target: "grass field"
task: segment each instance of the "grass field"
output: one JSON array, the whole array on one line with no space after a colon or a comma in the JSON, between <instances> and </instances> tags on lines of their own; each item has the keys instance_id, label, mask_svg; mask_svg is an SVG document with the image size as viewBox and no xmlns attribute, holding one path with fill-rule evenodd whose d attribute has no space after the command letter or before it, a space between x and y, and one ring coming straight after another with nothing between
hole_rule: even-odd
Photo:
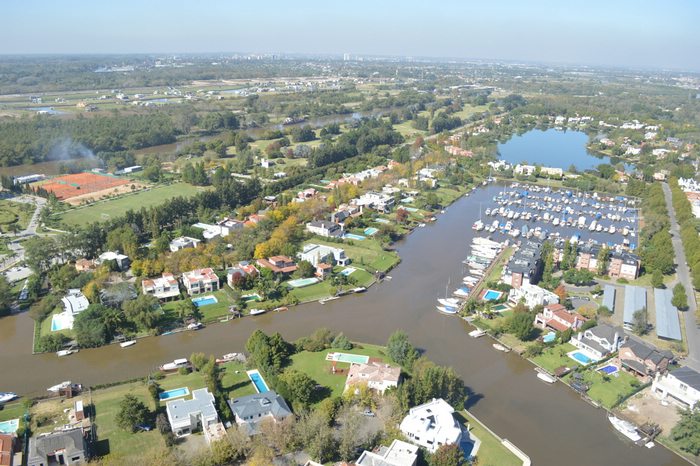
<instances>
[{"instance_id":1,"label":"grass field","mask_svg":"<svg viewBox=\"0 0 700 466\"><path fill-rule=\"evenodd\" d=\"M597 401L607 408L613 408L624 399L636 392L640 389L640 385L635 377L627 373L620 371L617 373L618 377L608 375L607 379L598 371L589 370L584 373L584 381L591 387L587 393L590 398ZM567 378L571 377L570 374Z\"/></svg>"},{"instance_id":2,"label":"grass field","mask_svg":"<svg viewBox=\"0 0 700 466\"><path fill-rule=\"evenodd\" d=\"M361 267L371 273L377 270L385 272L394 266L399 263L400 259L397 253L383 250L377 240L369 238L363 241L353 241L352 244L346 240L341 244L326 241L319 237L315 237L308 242L345 249L346 254L352 261L351 266Z\"/></svg>"},{"instance_id":3,"label":"grass field","mask_svg":"<svg viewBox=\"0 0 700 466\"><path fill-rule=\"evenodd\" d=\"M4 233L11 232L13 227L20 231L26 228L35 209L33 204L24 203L2 200L0 203L0 232Z\"/></svg>"},{"instance_id":4,"label":"grass field","mask_svg":"<svg viewBox=\"0 0 700 466\"><path fill-rule=\"evenodd\" d=\"M99 202L89 206L71 210L62 214L60 220L67 225L74 225L78 226L123 215L129 210L138 210L144 207L152 207L172 198L180 196L189 197L204 189L181 182L165 186L158 186L147 190L113 199Z\"/></svg>"},{"instance_id":5,"label":"grass field","mask_svg":"<svg viewBox=\"0 0 700 466\"><path fill-rule=\"evenodd\" d=\"M212 295L216 297L218 302L214 304L207 305L199 308L202 315L201 321L205 323L215 321L224 316L228 316L228 310L232 303L231 299L225 289L221 289L211 293L204 293L200 295L201 297ZM178 305L182 300L171 301L161 305L166 314L166 319L174 321L178 319L176 311Z\"/></svg>"},{"instance_id":6,"label":"grass field","mask_svg":"<svg viewBox=\"0 0 700 466\"><path fill-rule=\"evenodd\" d=\"M579 366L577 362L567 356L567 352L572 351L577 348L567 342L566 344L560 345L547 349L540 355L532 358L535 363L550 372L554 372L555 369L562 366L566 366L572 368Z\"/></svg>"},{"instance_id":7,"label":"grass field","mask_svg":"<svg viewBox=\"0 0 700 466\"><path fill-rule=\"evenodd\" d=\"M319 384L330 390L330 396L342 396L347 374L350 364L346 363L336 363L336 369L343 369L342 373L338 372L334 375L331 371L332 363L325 360L327 353L338 351L330 349L317 352L302 351L292 356L292 361L289 367L291 369L306 373L310 377ZM379 359L389 363L387 356L383 353L384 348L372 345L361 345L349 350L343 350L342 353L360 354Z\"/></svg>"},{"instance_id":8,"label":"grass field","mask_svg":"<svg viewBox=\"0 0 700 466\"><path fill-rule=\"evenodd\" d=\"M476 455L479 466L522 466L522 461L503 445L501 441L479 423L470 413L465 410L455 413L458 422L459 422L469 429L470 434L478 438L481 442L479 449Z\"/></svg>"}]
</instances>

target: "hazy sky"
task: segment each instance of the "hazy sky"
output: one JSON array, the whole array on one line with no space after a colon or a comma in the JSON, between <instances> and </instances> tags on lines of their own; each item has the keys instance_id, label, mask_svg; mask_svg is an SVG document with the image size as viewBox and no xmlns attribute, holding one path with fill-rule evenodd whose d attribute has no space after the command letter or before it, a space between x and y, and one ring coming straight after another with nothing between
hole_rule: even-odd
<instances>
[{"instance_id":1,"label":"hazy sky","mask_svg":"<svg viewBox=\"0 0 700 466\"><path fill-rule=\"evenodd\" d=\"M0 54L51 53L202 52L248 52L362 54L475 58L650 67L700 70L700 0L582 0L487 0L475 1L403 0L247 1L231 0L3 0L0 12Z\"/></svg>"}]
</instances>

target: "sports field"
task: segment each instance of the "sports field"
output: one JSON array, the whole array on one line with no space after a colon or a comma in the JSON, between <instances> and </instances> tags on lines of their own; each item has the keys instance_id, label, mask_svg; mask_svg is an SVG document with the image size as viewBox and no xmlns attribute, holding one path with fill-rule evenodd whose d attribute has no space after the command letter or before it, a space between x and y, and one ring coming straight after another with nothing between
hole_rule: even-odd
<instances>
[{"instance_id":1,"label":"sports field","mask_svg":"<svg viewBox=\"0 0 700 466\"><path fill-rule=\"evenodd\" d=\"M71 210L61 215L61 221L68 225L83 225L120 216L130 210L139 210L143 207L150 207L161 203L168 199L180 196L188 197L200 192L203 188L196 187L186 183L176 183L168 186L159 186L132 194L128 194L118 198L102 201L92 205Z\"/></svg>"},{"instance_id":2,"label":"sports field","mask_svg":"<svg viewBox=\"0 0 700 466\"><path fill-rule=\"evenodd\" d=\"M118 186L128 184L129 180L125 179L85 172L85 173L70 174L54 178L47 182L40 184L42 188L55 195L57 199L64 200L73 197L104 190Z\"/></svg>"}]
</instances>

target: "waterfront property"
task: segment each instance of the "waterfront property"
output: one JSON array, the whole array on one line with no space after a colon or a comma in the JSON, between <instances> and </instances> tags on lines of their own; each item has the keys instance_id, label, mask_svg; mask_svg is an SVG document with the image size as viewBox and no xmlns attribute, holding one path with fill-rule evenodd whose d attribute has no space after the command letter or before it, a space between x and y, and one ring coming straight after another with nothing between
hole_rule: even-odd
<instances>
[{"instance_id":1,"label":"waterfront property","mask_svg":"<svg viewBox=\"0 0 700 466\"><path fill-rule=\"evenodd\" d=\"M619 349L618 357L619 365L642 379L642 381L647 382L654 378L657 373L665 373L669 364L674 358L673 353L661 350L635 337L631 336L627 340Z\"/></svg>"},{"instance_id":2,"label":"waterfront property","mask_svg":"<svg viewBox=\"0 0 700 466\"><path fill-rule=\"evenodd\" d=\"M165 391L159 394L159 400L163 401L181 397L188 396L190 393L188 387L182 387L175 389Z\"/></svg>"},{"instance_id":3,"label":"waterfront property","mask_svg":"<svg viewBox=\"0 0 700 466\"><path fill-rule=\"evenodd\" d=\"M562 305L558 303L544 306L543 312L537 314L535 318L534 325L543 330L547 328L562 332L571 329L574 331L578 331L587 319L575 311L569 311Z\"/></svg>"},{"instance_id":4,"label":"waterfront property","mask_svg":"<svg viewBox=\"0 0 700 466\"><path fill-rule=\"evenodd\" d=\"M270 391L268 386L262 376L257 369L256 369L246 371L246 372L255 389L257 393L265 393Z\"/></svg>"},{"instance_id":5,"label":"waterfront property","mask_svg":"<svg viewBox=\"0 0 700 466\"><path fill-rule=\"evenodd\" d=\"M62 313L52 315L51 331L69 330L73 328L73 325L75 316L87 309L89 305L89 302L79 289L70 289L62 299L64 310Z\"/></svg>"},{"instance_id":6,"label":"waterfront property","mask_svg":"<svg viewBox=\"0 0 700 466\"><path fill-rule=\"evenodd\" d=\"M166 405L166 410L172 431L177 437L181 437L189 435L199 427L201 426L203 430L209 425L218 423L218 414L215 408L215 400L213 395L209 392L207 388L193 390L191 400L180 399L168 401Z\"/></svg>"},{"instance_id":7,"label":"waterfront property","mask_svg":"<svg viewBox=\"0 0 700 466\"><path fill-rule=\"evenodd\" d=\"M5 421L0 422L0 434L11 434L16 432L19 426L19 418L15 418L17 419L12 419Z\"/></svg>"},{"instance_id":8,"label":"waterfront property","mask_svg":"<svg viewBox=\"0 0 700 466\"><path fill-rule=\"evenodd\" d=\"M652 392L661 399L671 401L683 408L692 409L700 406L700 373L688 367L683 367L673 371L663 374L657 372L652 385Z\"/></svg>"},{"instance_id":9,"label":"waterfront property","mask_svg":"<svg viewBox=\"0 0 700 466\"><path fill-rule=\"evenodd\" d=\"M367 364L369 361L369 356L363 355L345 353L335 352L329 352L326 356L326 361L338 362L356 364Z\"/></svg>"},{"instance_id":10,"label":"waterfront property","mask_svg":"<svg viewBox=\"0 0 700 466\"><path fill-rule=\"evenodd\" d=\"M586 366L593 362L597 361L601 358L596 355L594 355L583 349L572 351L566 354L572 359L584 366Z\"/></svg>"},{"instance_id":11,"label":"waterfront property","mask_svg":"<svg viewBox=\"0 0 700 466\"><path fill-rule=\"evenodd\" d=\"M189 296L216 291L219 289L219 278L213 270L212 268L203 268L183 273L182 280Z\"/></svg>"},{"instance_id":12,"label":"waterfront property","mask_svg":"<svg viewBox=\"0 0 700 466\"><path fill-rule=\"evenodd\" d=\"M543 266L541 255L542 242L532 239L523 242L519 248L506 265L503 270L502 281L508 284L514 288L518 288L525 284L537 283L541 277Z\"/></svg>"},{"instance_id":13,"label":"waterfront property","mask_svg":"<svg viewBox=\"0 0 700 466\"><path fill-rule=\"evenodd\" d=\"M504 293L496 290L489 289L484 291L482 299L485 301L495 301L499 299L500 299L503 294Z\"/></svg>"},{"instance_id":14,"label":"waterfront property","mask_svg":"<svg viewBox=\"0 0 700 466\"><path fill-rule=\"evenodd\" d=\"M292 288L300 288L318 283L320 281L319 278L313 277L304 278L291 280L290 279L287 283L288 286Z\"/></svg>"},{"instance_id":15,"label":"waterfront property","mask_svg":"<svg viewBox=\"0 0 700 466\"><path fill-rule=\"evenodd\" d=\"M408 414L401 422L400 429L409 441L425 448L433 454L440 446L459 443L462 437L462 429L453 416L454 410L444 399L434 399L429 402L410 409Z\"/></svg>"},{"instance_id":16,"label":"waterfront property","mask_svg":"<svg viewBox=\"0 0 700 466\"><path fill-rule=\"evenodd\" d=\"M377 362L370 362L366 364L351 364L346 380L345 387L345 391L359 384L366 384L368 388L376 391L382 394L390 387L398 387L401 375L401 368L399 367Z\"/></svg>"},{"instance_id":17,"label":"waterfront property","mask_svg":"<svg viewBox=\"0 0 700 466\"><path fill-rule=\"evenodd\" d=\"M267 391L264 393L259 393L245 396L229 400L228 403L234 416L236 424L247 429L249 436L258 433L257 427L258 423L269 420L274 422L278 422L283 420L292 414L290 409L283 397L273 391Z\"/></svg>"},{"instance_id":18,"label":"waterfront property","mask_svg":"<svg viewBox=\"0 0 700 466\"><path fill-rule=\"evenodd\" d=\"M419 447L402 441L395 438L389 447L384 446L380 446L376 452L372 452L365 450L355 462L356 466L414 466L417 464Z\"/></svg>"},{"instance_id":19,"label":"waterfront property","mask_svg":"<svg viewBox=\"0 0 700 466\"><path fill-rule=\"evenodd\" d=\"M654 289L654 294L656 314L656 332L658 337L662 339L681 341L682 339L678 310L672 303L672 290L668 289Z\"/></svg>"},{"instance_id":20,"label":"waterfront property","mask_svg":"<svg viewBox=\"0 0 700 466\"><path fill-rule=\"evenodd\" d=\"M216 297L211 295L206 295L208 296L204 296L193 298L192 297L192 302L198 307L202 307L218 303L218 301Z\"/></svg>"},{"instance_id":21,"label":"waterfront property","mask_svg":"<svg viewBox=\"0 0 700 466\"><path fill-rule=\"evenodd\" d=\"M329 246L312 243L304 244L302 251L298 254L299 260L310 262L315 268L321 263L325 263L333 265L346 266L350 263L350 260L343 249Z\"/></svg>"},{"instance_id":22,"label":"waterfront property","mask_svg":"<svg viewBox=\"0 0 700 466\"><path fill-rule=\"evenodd\" d=\"M574 336L569 342L577 348L591 354L593 358L601 359L609 354L616 352L624 341L624 332L622 328L613 326L603 323L579 333Z\"/></svg>"},{"instance_id":23,"label":"waterfront property","mask_svg":"<svg viewBox=\"0 0 700 466\"><path fill-rule=\"evenodd\" d=\"M0 433L0 466L21 466L21 458L16 458L20 460L16 462L15 455L15 451L19 445L15 436L13 435L4 434Z\"/></svg>"},{"instance_id":24,"label":"waterfront property","mask_svg":"<svg viewBox=\"0 0 700 466\"><path fill-rule=\"evenodd\" d=\"M82 429L80 428L64 431L58 431L42 436L34 436L29 439L29 446L27 454L27 466L65 465L69 466L85 464L88 459L88 445Z\"/></svg>"},{"instance_id":25,"label":"waterfront property","mask_svg":"<svg viewBox=\"0 0 700 466\"><path fill-rule=\"evenodd\" d=\"M150 279L144 279L142 282L142 293L152 295L161 301L165 301L179 297L180 292L179 288L178 281L172 273L163 273L161 277Z\"/></svg>"},{"instance_id":26,"label":"waterfront property","mask_svg":"<svg viewBox=\"0 0 700 466\"><path fill-rule=\"evenodd\" d=\"M263 268L269 269L276 274L290 274L296 271L298 267L294 260L287 256L280 255L276 256L272 256L267 259L257 259L257 265Z\"/></svg>"},{"instance_id":27,"label":"waterfront property","mask_svg":"<svg viewBox=\"0 0 700 466\"><path fill-rule=\"evenodd\" d=\"M521 301L524 301L525 305L532 308L539 305L559 304L559 297L555 294L536 285L528 283L524 283L519 287L510 289L508 297L509 302L516 304Z\"/></svg>"}]
</instances>

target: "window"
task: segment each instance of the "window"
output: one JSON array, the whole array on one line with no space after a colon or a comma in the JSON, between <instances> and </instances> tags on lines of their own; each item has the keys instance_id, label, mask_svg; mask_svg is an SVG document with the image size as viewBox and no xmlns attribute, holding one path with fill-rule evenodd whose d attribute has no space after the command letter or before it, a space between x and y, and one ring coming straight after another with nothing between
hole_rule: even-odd
<instances>
[{"instance_id":1,"label":"window","mask_svg":"<svg viewBox=\"0 0 700 466\"><path fill-rule=\"evenodd\" d=\"M679 387L681 391L686 392L688 387L686 384L682 383L681 383Z\"/></svg>"}]
</instances>

